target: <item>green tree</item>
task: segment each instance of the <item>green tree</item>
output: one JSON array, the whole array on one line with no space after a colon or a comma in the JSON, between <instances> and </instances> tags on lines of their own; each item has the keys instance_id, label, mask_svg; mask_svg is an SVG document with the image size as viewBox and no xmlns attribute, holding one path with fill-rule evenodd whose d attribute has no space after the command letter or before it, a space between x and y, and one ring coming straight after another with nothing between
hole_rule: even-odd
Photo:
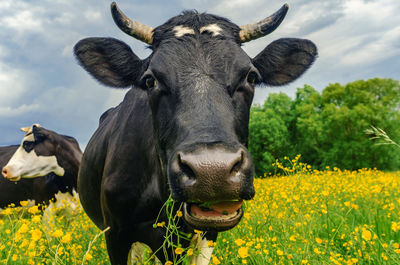
<instances>
[{"instance_id":1,"label":"green tree","mask_svg":"<svg viewBox=\"0 0 400 265\"><path fill-rule=\"evenodd\" d=\"M319 168L327 166L334 166L344 169L353 169L377 167L382 170L395 170L400 168L400 150L391 145L374 145L364 131L372 126L383 129L394 141L400 142L400 84L397 80L376 78L365 81L361 80L342 85L337 83L329 85L320 93L312 87L307 85L298 89L294 101L284 93L270 94L263 105L252 107L249 126L249 149L252 154L257 175L262 176L267 172L273 172L272 164L277 159L282 160L284 156L293 157L298 154L302 154L302 161Z\"/></svg>"},{"instance_id":2,"label":"green tree","mask_svg":"<svg viewBox=\"0 0 400 265\"><path fill-rule=\"evenodd\" d=\"M323 122L321 114L322 110L322 99L320 93L316 91L313 87L306 85L302 88L298 88L292 110L295 116L291 129L292 134L291 141L296 153L302 155L302 161L312 165L320 165L322 161L322 145L321 140L323 133L322 128Z\"/></svg>"},{"instance_id":3,"label":"green tree","mask_svg":"<svg viewBox=\"0 0 400 265\"><path fill-rule=\"evenodd\" d=\"M253 106L251 112L249 126L249 150L252 155L255 167L256 176L264 176L264 173L273 171L272 165L277 158L282 158L286 155L290 155L292 152L290 141L290 136L288 130L288 125L291 121L291 99L284 93L278 94L270 94L264 105L265 106Z\"/></svg>"},{"instance_id":4,"label":"green tree","mask_svg":"<svg viewBox=\"0 0 400 265\"><path fill-rule=\"evenodd\" d=\"M322 94L322 106L323 132L321 140L323 144L322 162L321 166L332 165L348 169L356 169L366 167L375 167L388 170L398 169L400 165L399 151L391 146L376 146L371 143L364 131L371 125L381 128L397 140L400 136L400 117L399 113L400 101L400 89L399 82L391 79L382 79L376 78L365 81L361 80L346 84L345 86L338 84L332 84L325 88Z\"/></svg>"}]
</instances>

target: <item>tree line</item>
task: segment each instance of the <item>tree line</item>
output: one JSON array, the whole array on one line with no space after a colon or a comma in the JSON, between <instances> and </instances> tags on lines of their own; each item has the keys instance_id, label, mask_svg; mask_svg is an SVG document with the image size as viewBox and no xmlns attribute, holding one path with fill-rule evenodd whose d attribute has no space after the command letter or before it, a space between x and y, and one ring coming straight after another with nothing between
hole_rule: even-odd
<instances>
[{"instance_id":1,"label":"tree line","mask_svg":"<svg viewBox=\"0 0 400 265\"><path fill-rule=\"evenodd\" d=\"M269 95L263 105L254 105L251 110L249 128L249 149L254 160L256 175L261 176L273 170L272 164L278 159L282 161L285 156L294 157L300 153L302 157L301 161L320 169L330 166L344 169L377 168L381 170L400 170L400 149L392 145L377 145L380 139L373 139L364 132L372 126L382 129L397 143L400 139L400 85L398 80L375 78L366 81L361 80L342 85L338 83L328 85L321 93L307 84L302 88L298 88L294 100L283 93L273 93Z\"/></svg>"}]
</instances>

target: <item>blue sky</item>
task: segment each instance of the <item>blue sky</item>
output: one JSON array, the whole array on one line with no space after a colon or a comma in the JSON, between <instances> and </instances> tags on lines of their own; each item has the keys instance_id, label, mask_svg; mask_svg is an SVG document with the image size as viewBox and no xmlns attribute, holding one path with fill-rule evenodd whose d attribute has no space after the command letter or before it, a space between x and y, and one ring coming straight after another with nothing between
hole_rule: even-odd
<instances>
[{"instance_id":1,"label":"blue sky","mask_svg":"<svg viewBox=\"0 0 400 265\"><path fill-rule=\"evenodd\" d=\"M74 136L80 143L83 148L97 127L100 115L110 107L119 104L127 90L117 90L104 87L95 81L77 65L72 53L72 49L75 43L84 37L101 36L118 38L128 43L139 57L146 58L150 52L144 44L126 35L117 28L112 20L109 9L111 1L99 0L1 0L0 5L0 146L19 143L23 135L19 128L38 123L47 128L63 134ZM377 77L400 78L400 0L287 0L289 11L285 19L277 30L266 37L245 44L243 48L252 58L272 41L282 37L294 37L310 39L316 43L319 49L319 57L310 70L294 83L279 88L265 87L257 89L254 102L262 103L269 93L282 91L294 97L296 88L308 84L321 91L327 84L336 82L345 83L360 79L367 79ZM193 9L226 17L238 25L250 23L264 18L274 12L283 5L286 1L244 0L225 0L221 1L201 0L188 1L178 0L167 1L157 0L138 1L132 0L119 0L117 5L132 18L154 27L161 24L171 17L186 9Z\"/></svg>"}]
</instances>

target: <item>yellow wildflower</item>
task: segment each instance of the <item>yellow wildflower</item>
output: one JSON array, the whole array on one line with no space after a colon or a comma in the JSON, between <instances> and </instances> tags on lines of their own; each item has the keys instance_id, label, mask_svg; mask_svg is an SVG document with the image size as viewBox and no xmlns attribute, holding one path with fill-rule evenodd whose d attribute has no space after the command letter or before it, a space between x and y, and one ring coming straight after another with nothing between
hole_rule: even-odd
<instances>
[{"instance_id":1,"label":"yellow wildflower","mask_svg":"<svg viewBox=\"0 0 400 265\"><path fill-rule=\"evenodd\" d=\"M34 214L38 213L41 211L37 208L39 207L35 205L35 206L30 207L28 210L29 213Z\"/></svg>"},{"instance_id":2,"label":"yellow wildflower","mask_svg":"<svg viewBox=\"0 0 400 265\"><path fill-rule=\"evenodd\" d=\"M1 214L8 215L12 214L12 209L11 208L8 208L4 209L1 213Z\"/></svg>"},{"instance_id":3,"label":"yellow wildflower","mask_svg":"<svg viewBox=\"0 0 400 265\"><path fill-rule=\"evenodd\" d=\"M194 232L197 234L200 234L204 232L199 230L195 229L194 228Z\"/></svg>"},{"instance_id":4,"label":"yellow wildflower","mask_svg":"<svg viewBox=\"0 0 400 265\"><path fill-rule=\"evenodd\" d=\"M61 238L60 242L63 243L70 243L72 240L71 234L73 233L69 232L67 233Z\"/></svg>"},{"instance_id":5,"label":"yellow wildflower","mask_svg":"<svg viewBox=\"0 0 400 265\"><path fill-rule=\"evenodd\" d=\"M214 255L212 255L212 263L216 265L217 265L221 263L218 258Z\"/></svg>"},{"instance_id":6,"label":"yellow wildflower","mask_svg":"<svg viewBox=\"0 0 400 265\"><path fill-rule=\"evenodd\" d=\"M90 260L94 257L89 253L87 253L85 256L86 260ZM172 264L172 263L171 262L171 264Z\"/></svg>"},{"instance_id":7,"label":"yellow wildflower","mask_svg":"<svg viewBox=\"0 0 400 265\"><path fill-rule=\"evenodd\" d=\"M35 215L32 219L33 222L36 223L40 223L41 221L41 216L39 215Z\"/></svg>"},{"instance_id":8,"label":"yellow wildflower","mask_svg":"<svg viewBox=\"0 0 400 265\"><path fill-rule=\"evenodd\" d=\"M24 222L24 225L23 223L19 229L18 229L17 233L21 234L26 233L29 229L29 228Z\"/></svg>"},{"instance_id":9,"label":"yellow wildflower","mask_svg":"<svg viewBox=\"0 0 400 265\"><path fill-rule=\"evenodd\" d=\"M165 221L161 221L163 222L160 222L156 224L158 228L159 227L164 227L165 225Z\"/></svg>"},{"instance_id":10,"label":"yellow wildflower","mask_svg":"<svg viewBox=\"0 0 400 265\"><path fill-rule=\"evenodd\" d=\"M20 205L24 207L28 205L28 201L20 201Z\"/></svg>"},{"instance_id":11,"label":"yellow wildflower","mask_svg":"<svg viewBox=\"0 0 400 265\"><path fill-rule=\"evenodd\" d=\"M372 235L370 231L364 228L363 229L362 234L362 238L366 241L370 241L372 237Z\"/></svg>"},{"instance_id":12,"label":"yellow wildflower","mask_svg":"<svg viewBox=\"0 0 400 265\"><path fill-rule=\"evenodd\" d=\"M239 256L242 258L247 258L249 256L248 251L248 247L240 247L238 251Z\"/></svg>"},{"instance_id":13,"label":"yellow wildflower","mask_svg":"<svg viewBox=\"0 0 400 265\"><path fill-rule=\"evenodd\" d=\"M42 234L42 233L39 229L35 229L31 231L32 240L35 241L39 240L41 238Z\"/></svg>"},{"instance_id":14,"label":"yellow wildflower","mask_svg":"<svg viewBox=\"0 0 400 265\"><path fill-rule=\"evenodd\" d=\"M61 229L58 229L52 233L52 236L56 237L60 237L63 236L64 233L63 232Z\"/></svg>"},{"instance_id":15,"label":"yellow wildflower","mask_svg":"<svg viewBox=\"0 0 400 265\"><path fill-rule=\"evenodd\" d=\"M180 255L184 252L184 249L179 247L175 249L175 254Z\"/></svg>"},{"instance_id":16,"label":"yellow wildflower","mask_svg":"<svg viewBox=\"0 0 400 265\"><path fill-rule=\"evenodd\" d=\"M234 241L236 244L236 245L240 246L246 242L239 238Z\"/></svg>"},{"instance_id":17,"label":"yellow wildflower","mask_svg":"<svg viewBox=\"0 0 400 265\"><path fill-rule=\"evenodd\" d=\"M193 254L193 249L189 248L187 252L187 256L192 256Z\"/></svg>"}]
</instances>

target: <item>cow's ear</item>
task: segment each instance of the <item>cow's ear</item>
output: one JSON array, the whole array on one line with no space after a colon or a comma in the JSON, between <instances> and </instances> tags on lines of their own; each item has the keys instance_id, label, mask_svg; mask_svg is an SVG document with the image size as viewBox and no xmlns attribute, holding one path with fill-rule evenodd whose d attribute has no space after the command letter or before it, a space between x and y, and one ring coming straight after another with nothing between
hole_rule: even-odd
<instances>
[{"instance_id":1,"label":"cow's ear","mask_svg":"<svg viewBox=\"0 0 400 265\"><path fill-rule=\"evenodd\" d=\"M285 38L274 41L270 44L253 59L253 63L260 73L265 84L273 86L277 86L284 85L296 79L308 69L314 61L317 56L317 48L313 42L303 39Z\"/></svg>"},{"instance_id":2,"label":"cow's ear","mask_svg":"<svg viewBox=\"0 0 400 265\"><path fill-rule=\"evenodd\" d=\"M116 39L110 38L87 38L82 40L81 40L75 45L74 50L75 55L81 66L100 82L105 85L113 87L122 88L128 87L135 83L140 76L142 71L142 61L133 52L128 45Z\"/></svg>"}]
</instances>

